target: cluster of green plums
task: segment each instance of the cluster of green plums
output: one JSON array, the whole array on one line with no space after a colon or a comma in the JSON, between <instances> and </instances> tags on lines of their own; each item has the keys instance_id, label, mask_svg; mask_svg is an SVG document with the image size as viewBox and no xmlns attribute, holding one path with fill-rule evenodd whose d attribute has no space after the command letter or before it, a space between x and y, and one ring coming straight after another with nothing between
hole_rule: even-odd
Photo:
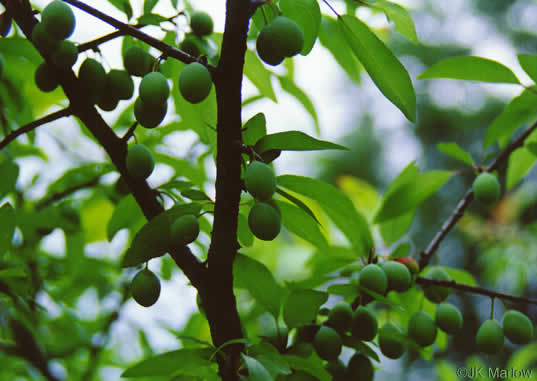
<instances>
[{"instance_id":1,"label":"cluster of green plums","mask_svg":"<svg viewBox=\"0 0 537 381\"><path fill-rule=\"evenodd\" d=\"M186 34L183 40L179 45L180 49L195 57L199 57L203 51L203 47L207 44L206 37L212 34L214 25L211 17L207 13L200 11L194 11L190 16L190 24L191 32Z\"/></svg>"},{"instance_id":2,"label":"cluster of green plums","mask_svg":"<svg viewBox=\"0 0 537 381\"><path fill-rule=\"evenodd\" d=\"M155 160L153 154L149 148L144 145L140 144L134 144L128 148L126 159L126 167L128 172L130 176L139 181L142 181L149 177L153 171L155 166Z\"/></svg>"},{"instance_id":3,"label":"cluster of green plums","mask_svg":"<svg viewBox=\"0 0 537 381\"><path fill-rule=\"evenodd\" d=\"M521 312L514 310L509 310L504 314L501 326L497 321L492 319L485 321L480 327L476 336L476 342L478 349L482 352L489 354L496 354L504 347L504 337L506 337L514 344L527 344L533 339L533 325L529 318Z\"/></svg>"},{"instance_id":4,"label":"cluster of green plums","mask_svg":"<svg viewBox=\"0 0 537 381\"><path fill-rule=\"evenodd\" d=\"M276 178L273 169L268 165L260 161L252 161L246 169L244 175L244 184L246 189L256 200L248 215L248 224L251 231L256 237L262 240L269 241L275 239L279 233L281 228L281 215L280 210L277 204L272 198L276 189Z\"/></svg>"},{"instance_id":5,"label":"cluster of green plums","mask_svg":"<svg viewBox=\"0 0 537 381\"><path fill-rule=\"evenodd\" d=\"M256 49L259 56L264 62L270 65L275 66L281 63L284 58L295 56L302 50L304 43L304 36L302 31L296 22L285 16L278 16L270 23L266 25L261 29L256 41Z\"/></svg>"},{"instance_id":6,"label":"cluster of green plums","mask_svg":"<svg viewBox=\"0 0 537 381\"><path fill-rule=\"evenodd\" d=\"M473 192L476 199L483 203L488 205L493 204L498 201L501 191L501 187L497 177L492 174L488 172L481 172L475 179L472 186Z\"/></svg>"}]
</instances>

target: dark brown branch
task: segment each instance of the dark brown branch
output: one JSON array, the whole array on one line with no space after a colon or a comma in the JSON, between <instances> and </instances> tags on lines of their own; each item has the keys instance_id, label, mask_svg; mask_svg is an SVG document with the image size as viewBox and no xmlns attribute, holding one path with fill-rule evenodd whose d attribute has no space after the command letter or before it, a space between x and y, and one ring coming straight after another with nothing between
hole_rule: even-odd
<instances>
[{"instance_id":1,"label":"dark brown branch","mask_svg":"<svg viewBox=\"0 0 537 381\"><path fill-rule=\"evenodd\" d=\"M3 139L0 143L0 149L5 148L8 144L14 140L19 136L29 132L44 124L54 121L63 117L69 116L72 114L72 110L69 107L64 109L57 111L37 120L31 122L13 131Z\"/></svg>"},{"instance_id":2,"label":"dark brown branch","mask_svg":"<svg viewBox=\"0 0 537 381\"><path fill-rule=\"evenodd\" d=\"M470 188L455 209L451 215L446 221L430 243L424 252L422 252L419 261L420 269L423 269L429 262L432 256L440 244L447 235L460 219L471 202L474 198L472 188ZM507 146L491 164L486 169L487 173L495 170L502 164L507 161L512 152L523 145L525 140L531 133L537 129L537 121L531 127L526 130L523 134Z\"/></svg>"},{"instance_id":3,"label":"dark brown branch","mask_svg":"<svg viewBox=\"0 0 537 381\"><path fill-rule=\"evenodd\" d=\"M43 209L55 202L60 200L72 194L79 190L97 185L100 179L100 175L90 180L85 183L76 185L58 193L56 193L47 198L43 199L36 204L36 209L38 210Z\"/></svg>"},{"instance_id":4,"label":"dark brown branch","mask_svg":"<svg viewBox=\"0 0 537 381\"><path fill-rule=\"evenodd\" d=\"M427 287L435 285L436 286L443 286L456 289L467 292L488 296L493 298L497 298L514 302L522 303L533 304L537 305L537 300L523 297L519 297L508 294L502 293L497 292L478 287L471 286L458 283L454 281L439 280L435 279L423 278L420 277L416 278L416 283L417 283Z\"/></svg>"},{"instance_id":5,"label":"dark brown branch","mask_svg":"<svg viewBox=\"0 0 537 381\"><path fill-rule=\"evenodd\" d=\"M126 35L125 31L117 31L113 32L85 43L79 44L77 47L79 53L84 51L93 49L94 50L98 48L101 44L105 43L114 39ZM136 24L131 26L138 29L147 25Z\"/></svg>"}]
</instances>

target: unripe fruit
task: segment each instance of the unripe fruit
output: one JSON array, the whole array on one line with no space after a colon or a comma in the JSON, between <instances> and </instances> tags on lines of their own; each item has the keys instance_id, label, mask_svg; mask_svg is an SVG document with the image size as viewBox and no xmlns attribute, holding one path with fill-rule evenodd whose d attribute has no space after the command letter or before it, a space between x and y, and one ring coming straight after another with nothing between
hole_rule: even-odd
<instances>
[{"instance_id":1,"label":"unripe fruit","mask_svg":"<svg viewBox=\"0 0 537 381\"><path fill-rule=\"evenodd\" d=\"M51 58L55 65L65 69L70 68L74 65L77 59L78 55L78 50L75 44L70 41L66 40L62 40L52 54Z\"/></svg>"},{"instance_id":2,"label":"unripe fruit","mask_svg":"<svg viewBox=\"0 0 537 381\"><path fill-rule=\"evenodd\" d=\"M270 199L276 190L276 178L273 169L266 164L260 161L254 161L245 169L244 180L245 186L248 192L252 194L253 197L262 201Z\"/></svg>"},{"instance_id":3,"label":"unripe fruit","mask_svg":"<svg viewBox=\"0 0 537 381\"><path fill-rule=\"evenodd\" d=\"M170 227L170 233L171 239L174 244L178 246L185 246L191 243L196 240L199 234L200 230L198 219L194 215L188 214L180 217L175 220Z\"/></svg>"},{"instance_id":4,"label":"unripe fruit","mask_svg":"<svg viewBox=\"0 0 537 381\"><path fill-rule=\"evenodd\" d=\"M132 295L135 301L142 306L148 307L154 304L158 299L160 294L161 288L160 282L157 276L147 268L135 274L137 275L132 279L131 288Z\"/></svg>"},{"instance_id":5,"label":"unripe fruit","mask_svg":"<svg viewBox=\"0 0 537 381\"><path fill-rule=\"evenodd\" d=\"M263 26L257 38L256 43L256 49L259 56L264 62L270 65L275 66L281 63L285 57L277 48L277 38L275 34L275 31L271 24Z\"/></svg>"},{"instance_id":6,"label":"unripe fruit","mask_svg":"<svg viewBox=\"0 0 537 381\"><path fill-rule=\"evenodd\" d=\"M451 289L447 287L439 286L429 286L424 289L424 294L426 298L430 301L434 303L442 303L450 295ZM432 279L451 281L451 277L443 268L439 267L433 267L426 273L426 277Z\"/></svg>"},{"instance_id":7,"label":"unripe fruit","mask_svg":"<svg viewBox=\"0 0 537 381\"><path fill-rule=\"evenodd\" d=\"M400 258L397 258L394 260L405 265L410 272L410 273L415 275L419 273L420 271L418 263L412 258L410 257L404 257Z\"/></svg>"},{"instance_id":8,"label":"unripe fruit","mask_svg":"<svg viewBox=\"0 0 537 381\"><path fill-rule=\"evenodd\" d=\"M499 352L503 347L504 343L504 335L503 330L499 323L494 320L487 320L482 324L477 333L476 337L476 341L479 351L489 354L495 354Z\"/></svg>"},{"instance_id":9,"label":"unripe fruit","mask_svg":"<svg viewBox=\"0 0 537 381\"><path fill-rule=\"evenodd\" d=\"M41 20L47 31L50 35L59 40L66 39L73 33L76 22L74 14L69 5L62 1L56 0L45 7L41 15Z\"/></svg>"},{"instance_id":10,"label":"unripe fruit","mask_svg":"<svg viewBox=\"0 0 537 381\"><path fill-rule=\"evenodd\" d=\"M392 261L387 261L382 267L382 268L386 274L388 281L388 290L394 290L400 292L406 291L410 288L411 282L411 275L409 271L405 265L398 262Z\"/></svg>"},{"instance_id":11,"label":"unripe fruit","mask_svg":"<svg viewBox=\"0 0 537 381\"><path fill-rule=\"evenodd\" d=\"M435 322L438 327L445 332L449 334L454 334L458 332L462 327L463 323L463 318L461 313L458 308L451 304L447 303L442 304L438 305L435 314Z\"/></svg>"},{"instance_id":12,"label":"unripe fruit","mask_svg":"<svg viewBox=\"0 0 537 381\"><path fill-rule=\"evenodd\" d=\"M87 58L79 68L78 75L81 91L85 93L89 98L90 102L94 104L98 102L100 94L103 92L106 82L106 73L102 65L97 61L91 58Z\"/></svg>"},{"instance_id":13,"label":"unripe fruit","mask_svg":"<svg viewBox=\"0 0 537 381\"><path fill-rule=\"evenodd\" d=\"M360 340L369 341L373 340L377 333L378 323L375 314L368 309L362 306L360 306L354 311L352 319L351 328L352 336Z\"/></svg>"},{"instance_id":14,"label":"unripe fruit","mask_svg":"<svg viewBox=\"0 0 537 381\"><path fill-rule=\"evenodd\" d=\"M152 153L146 146L139 144L135 144L129 148L126 159L126 163L127 169L130 175L134 178L140 181L145 180L152 172L154 168L155 164L154 158Z\"/></svg>"},{"instance_id":15,"label":"unripe fruit","mask_svg":"<svg viewBox=\"0 0 537 381\"><path fill-rule=\"evenodd\" d=\"M130 75L126 71L114 69L109 72L108 71L106 80L107 84L106 86L107 90L112 93L114 97L122 100L126 100L130 99L133 95L134 91L134 83Z\"/></svg>"},{"instance_id":16,"label":"unripe fruit","mask_svg":"<svg viewBox=\"0 0 537 381\"><path fill-rule=\"evenodd\" d=\"M532 339L533 335L533 325L529 318L521 312L514 310L510 310L504 314L502 323L504 335L513 343L516 344L525 344L529 343Z\"/></svg>"},{"instance_id":17,"label":"unripe fruit","mask_svg":"<svg viewBox=\"0 0 537 381\"><path fill-rule=\"evenodd\" d=\"M336 361L328 362L325 367L326 371L332 375L333 376L332 380L335 381L341 381L346 380L346 374L347 370L345 365L341 360L337 359Z\"/></svg>"},{"instance_id":18,"label":"unripe fruit","mask_svg":"<svg viewBox=\"0 0 537 381\"><path fill-rule=\"evenodd\" d=\"M31 38L34 44L36 45L37 49L44 53L49 53L54 51L59 45L59 41L48 34L42 22L36 24L32 32Z\"/></svg>"},{"instance_id":19,"label":"unripe fruit","mask_svg":"<svg viewBox=\"0 0 537 381\"><path fill-rule=\"evenodd\" d=\"M379 346L382 353L387 357L391 359L395 359L400 358L403 354L405 350L405 344L395 338L394 339L394 334L399 334L403 335L402 330L392 322L387 322L380 328L378 336Z\"/></svg>"},{"instance_id":20,"label":"unripe fruit","mask_svg":"<svg viewBox=\"0 0 537 381\"><path fill-rule=\"evenodd\" d=\"M501 189L500 184L497 178L492 173L484 172L479 174L474 181L472 186L475 198L481 202L487 204L491 204L496 202L499 198Z\"/></svg>"},{"instance_id":21,"label":"unripe fruit","mask_svg":"<svg viewBox=\"0 0 537 381\"><path fill-rule=\"evenodd\" d=\"M287 346L288 338L288 329L285 327L280 327L279 330L275 327L273 327L265 332L261 337L262 337L268 342L272 344L278 351L283 352Z\"/></svg>"},{"instance_id":22,"label":"unripe fruit","mask_svg":"<svg viewBox=\"0 0 537 381\"><path fill-rule=\"evenodd\" d=\"M135 102L134 109L134 114L137 120L143 127L148 128L153 128L159 125L163 120L167 112L167 102L157 105L154 109L148 106L140 99L142 98L137 98Z\"/></svg>"},{"instance_id":23,"label":"unripe fruit","mask_svg":"<svg viewBox=\"0 0 537 381\"><path fill-rule=\"evenodd\" d=\"M37 86L41 91L46 92L51 92L58 87L59 83L56 75L52 68L44 62L37 67L35 74L35 82Z\"/></svg>"},{"instance_id":24,"label":"unripe fruit","mask_svg":"<svg viewBox=\"0 0 537 381\"><path fill-rule=\"evenodd\" d=\"M153 108L158 106L166 102L170 92L168 84L165 76L158 72L152 72L145 75L142 80L140 84L139 91L139 96L142 100L148 107Z\"/></svg>"},{"instance_id":25,"label":"unripe fruit","mask_svg":"<svg viewBox=\"0 0 537 381\"><path fill-rule=\"evenodd\" d=\"M253 234L259 239L267 241L273 240L279 234L281 227L281 219L280 217L273 207L266 203L258 202L251 208L248 218L248 225Z\"/></svg>"},{"instance_id":26,"label":"unripe fruit","mask_svg":"<svg viewBox=\"0 0 537 381\"><path fill-rule=\"evenodd\" d=\"M388 281L385 272L378 265L374 264L368 264L360 271L359 282L361 286L370 290L378 293L384 295L387 289Z\"/></svg>"},{"instance_id":27,"label":"unripe fruit","mask_svg":"<svg viewBox=\"0 0 537 381\"><path fill-rule=\"evenodd\" d=\"M310 357L314 350L312 343L299 341L292 345L287 352L287 353L295 355L302 357Z\"/></svg>"},{"instance_id":28,"label":"unripe fruit","mask_svg":"<svg viewBox=\"0 0 537 381\"><path fill-rule=\"evenodd\" d=\"M342 348L342 342L341 338L337 332L333 329L329 327L325 326L321 326L314 338L313 344L316 351L319 357L328 361L332 361L337 359L341 352Z\"/></svg>"},{"instance_id":29,"label":"unripe fruit","mask_svg":"<svg viewBox=\"0 0 537 381\"><path fill-rule=\"evenodd\" d=\"M212 79L210 73L206 67L198 62L194 62L189 64L181 71L178 84L181 95L189 102L195 104L204 100L210 93L212 86Z\"/></svg>"},{"instance_id":30,"label":"unripe fruit","mask_svg":"<svg viewBox=\"0 0 537 381\"><path fill-rule=\"evenodd\" d=\"M131 46L125 53L123 59L124 66L127 72L131 75L143 77L144 76L151 71L151 67L153 62L153 57L147 52L139 46Z\"/></svg>"},{"instance_id":31,"label":"unripe fruit","mask_svg":"<svg viewBox=\"0 0 537 381\"><path fill-rule=\"evenodd\" d=\"M97 104L102 110L106 111L110 111L114 110L117 106L119 102L119 99L112 94L112 93L104 91L99 97Z\"/></svg>"},{"instance_id":32,"label":"unripe fruit","mask_svg":"<svg viewBox=\"0 0 537 381\"><path fill-rule=\"evenodd\" d=\"M437 328L432 318L426 313L422 311L418 311L414 314L413 314L408 323L408 336L414 340L417 343L423 347L433 344L436 339L437 333Z\"/></svg>"},{"instance_id":33,"label":"unripe fruit","mask_svg":"<svg viewBox=\"0 0 537 381\"><path fill-rule=\"evenodd\" d=\"M309 342L313 342L314 338L316 334L320 328L320 326L315 324L308 324L310 325L305 325L300 327L297 329L296 340L299 341Z\"/></svg>"},{"instance_id":34,"label":"unripe fruit","mask_svg":"<svg viewBox=\"0 0 537 381\"><path fill-rule=\"evenodd\" d=\"M284 16L278 16L273 20L271 24L275 29L275 33L278 38L279 47L278 48L283 56L288 57L294 56L302 50L304 43L304 36L302 31L296 22Z\"/></svg>"},{"instance_id":35,"label":"unripe fruit","mask_svg":"<svg viewBox=\"0 0 537 381\"><path fill-rule=\"evenodd\" d=\"M355 353L349 361L347 368L347 374L348 380L372 381L374 377L374 369L370 359L362 354L360 353Z\"/></svg>"},{"instance_id":36,"label":"unripe fruit","mask_svg":"<svg viewBox=\"0 0 537 381\"><path fill-rule=\"evenodd\" d=\"M350 329L352 321L353 313L352 308L349 303L344 302L340 302L333 306L329 313L328 318L328 325L333 328L340 333L345 333Z\"/></svg>"},{"instance_id":37,"label":"unripe fruit","mask_svg":"<svg viewBox=\"0 0 537 381\"><path fill-rule=\"evenodd\" d=\"M213 31L213 21L209 14L200 11L196 11L191 14L190 26L193 33L200 37L210 35Z\"/></svg>"},{"instance_id":38,"label":"unripe fruit","mask_svg":"<svg viewBox=\"0 0 537 381\"><path fill-rule=\"evenodd\" d=\"M185 37L181 43L180 42L179 48L192 56L197 57L201 54L201 52L196 42L196 37L195 37L191 35Z\"/></svg>"}]
</instances>

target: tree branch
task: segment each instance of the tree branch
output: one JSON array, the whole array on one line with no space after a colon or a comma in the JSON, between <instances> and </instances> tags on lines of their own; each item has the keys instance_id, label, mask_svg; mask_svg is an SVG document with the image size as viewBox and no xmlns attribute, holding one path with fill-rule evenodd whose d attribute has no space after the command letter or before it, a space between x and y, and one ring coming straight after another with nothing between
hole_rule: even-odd
<instances>
[{"instance_id":1,"label":"tree branch","mask_svg":"<svg viewBox=\"0 0 537 381\"><path fill-rule=\"evenodd\" d=\"M421 253L419 261L420 269L423 269L429 262L432 256L440 244L447 235L460 219L474 198L472 188L470 188L459 203L451 215L446 221L430 243L424 252ZM510 154L515 150L523 145L525 140L531 133L537 129L537 122L527 129L523 134L507 146L491 164L486 169L487 173L495 170L502 164L508 160Z\"/></svg>"},{"instance_id":2,"label":"tree branch","mask_svg":"<svg viewBox=\"0 0 537 381\"><path fill-rule=\"evenodd\" d=\"M56 193L47 198L40 200L36 205L36 210L40 210L45 208L51 204L64 198L79 190L97 185L101 177L102 176L98 176L82 184L79 184L66 189L62 192Z\"/></svg>"},{"instance_id":3,"label":"tree branch","mask_svg":"<svg viewBox=\"0 0 537 381\"><path fill-rule=\"evenodd\" d=\"M21 135L29 132L44 124L54 121L63 117L69 116L72 114L72 110L68 107L50 114L37 120L31 122L13 131L4 138L0 143L0 149L4 148L11 142Z\"/></svg>"},{"instance_id":4,"label":"tree branch","mask_svg":"<svg viewBox=\"0 0 537 381\"><path fill-rule=\"evenodd\" d=\"M480 294L494 298L496 298L513 301L514 302L519 302L537 305L537 300L523 297L519 297L508 294L496 292L491 290L483 289L485 288L476 287L458 283L454 281L441 280L418 277L415 282L426 287L433 286L443 286L460 290L476 294Z\"/></svg>"}]
</instances>

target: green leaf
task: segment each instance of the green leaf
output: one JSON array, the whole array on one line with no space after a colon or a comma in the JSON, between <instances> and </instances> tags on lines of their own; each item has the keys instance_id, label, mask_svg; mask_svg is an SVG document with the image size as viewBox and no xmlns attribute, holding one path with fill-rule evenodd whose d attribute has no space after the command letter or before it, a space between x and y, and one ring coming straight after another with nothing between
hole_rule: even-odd
<instances>
[{"instance_id":1,"label":"green leaf","mask_svg":"<svg viewBox=\"0 0 537 381\"><path fill-rule=\"evenodd\" d=\"M281 211L282 223L288 230L308 242L317 247L322 248L328 247L328 243L323 233L319 229L318 224L308 214L298 207L286 202L278 202Z\"/></svg>"},{"instance_id":2,"label":"green leaf","mask_svg":"<svg viewBox=\"0 0 537 381\"><path fill-rule=\"evenodd\" d=\"M284 358L292 369L301 370L308 373L316 378L321 381L331 381L332 377L326 370L318 356L310 356L309 358L305 358L294 355L284 354L283 356Z\"/></svg>"},{"instance_id":3,"label":"green leaf","mask_svg":"<svg viewBox=\"0 0 537 381\"><path fill-rule=\"evenodd\" d=\"M519 54L518 56L517 54L518 61L520 65L522 68L534 82L537 82L537 56L535 55L531 55Z\"/></svg>"},{"instance_id":4,"label":"green leaf","mask_svg":"<svg viewBox=\"0 0 537 381\"><path fill-rule=\"evenodd\" d=\"M372 349L366 344L362 341L352 336L343 335L342 340L344 346L355 349L361 353L373 359L378 362L381 362L376 352Z\"/></svg>"},{"instance_id":5,"label":"green leaf","mask_svg":"<svg viewBox=\"0 0 537 381\"><path fill-rule=\"evenodd\" d=\"M395 105L401 110L408 120L414 123L416 112L416 98L412 82L406 69L397 58L383 42L369 29L367 25L357 18L349 15L344 15L338 18L340 25L350 47L381 92Z\"/></svg>"},{"instance_id":6,"label":"green leaf","mask_svg":"<svg viewBox=\"0 0 537 381\"><path fill-rule=\"evenodd\" d=\"M440 151L454 158L470 165L474 167L474 162L470 154L462 149L458 144L453 142L447 143L438 143L436 148Z\"/></svg>"},{"instance_id":7,"label":"green leaf","mask_svg":"<svg viewBox=\"0 0 537 381\"><path fill-rule=\"evenodd\" d=\"M287 131L273 134L269 134L260 139L256 144L255 147L256 152L261 153L274 149L296 151L319 150L333 149L348 150L347 148L334 143L318 140L300 131Z\"/></svg>"},{"instance_id":8,"label":"green leaf","mask_svg":"<svg viewBox=\"0 0 537 381\"><path fill-rule=\"evenodd\" d=\"M328 50L340 66L345 72L351 80L357 83L361 83L360 70L360 64L350 50L340 48L345 46L346 42L344 34L338 24L338 20L323 14L319 34L319 40L324 47Z\"/></svg>"},{"instance_id":9,"label":"green leaf","mask_svg":"<svg viewBox=\"0 0 537 381\"><path fill-rule=\"evenodd\" d=\"M393 244L405 235L409 230L412 224L414 217L415 211L409 212L383 222L380 225L380 233L384 242L388 246Z\"/></svg>"},{"instance_id":10,"label":"green leaf","mask_svg":"<svg viewBox=\"0 0 537 381\"><path fill-rule=\"evenodd\" d=\"M213 364L209 359L214 350L208 348L198 349L188 349L185 348L168 352L147 358L135 365L122 372L121 377L129 377L133 378L140 377L147 377L170 376L174 374L182 374L186 371L191 371L197 368L205 368L209 367Z\"/></svg>"},{"instance_id":11,"label":"green leaf","mask_svg":"<svg viewBox=\"0 0 537 381\"><path fill-rule=\"evenodd\" d=\"M137 19L138 23L142 25L151 25L160 26L161 23L168 21L169 20L165 17L158 14L146 13L141 16Z\"/></svg>"},{"instance_id":12,"label":"green leaf","mask_svg":"<svg viewBox=\"0 0 537 381\"><path fill-rule=\"evenodd\" d=\"M282 288L276 282L271 272L264 264L240 253L235 257L233 272L235 276L235 287L247 289L254 299L276 318L278 317L282 298Z\"/></svg>"},{"instance_id":13,"label":"green leaf","mask_svg":"<svg viewBox=\"0 0 537 381\"><path fill-rule=\"evenodd\" d=\"M131 19L133 15L133 11L129 0L109 0L107 1L119 10L127 15L127 20Z\"/></svg>"},{"instance_id":14,"label":"green leaf","mask_svg":"<svg viewBox=\"0 0 537 381\"><path fill-rule=\"evenodd\" d=\"M1 269L0 272L0 279L13 278L26 278L27 274L25 270L22 266L17 266L19 267L13 267L5 269Z\"/></svg>"},{"instance_id":15,"label":"green leaf","mask_svg":"<svg viewBox=\"0 0 537 381\"><path fill-rule=\"evenodd\" d=\"M183 196L192 200L201 201L207 200L211 201L210 197L203 192L199 190L193 189L187 189L185 190L180 192L182 196Z\"/></svg>"},{"instance_id":16,"label":"green leaf","mask_svg":"<svg viewBox=\"0 0 537 381\"><path fill-rule=\"evenodd\" d=\"M237 232L239 242L244 246L246 247L250 247L252 246L254 241L254 237L250 229L249 229L247 217L246 218L243 214L239 213L238 218L238 234Z\"/></svg>"},{"instance_id":17,"label":"green leaf","mask_svg":"<svg viewBox=\"0 0 537 381\"><path fill-rule=\"evenodd\" d=\"M158 2L158 0L144 0L143 11L144 14L146 14L150 13Z\"/></svg>"},{"instance_id":18,"label":"green leaf","mask_svg":"<svg viewBox=\"0 0 537 381\"><path fill-rule=\"evenodd\" d=\"M0 259L6 251L11 247L12 242L16 224L16 215L14 210L10 203L5 202L0 209Z\"/></svg>"},{"instance_id":19,"label":"green leaf","mask_svg":"<svg viewBox=\"0 0 537 381\"><path fill-rule=\"evenodd\" d=\"M417 77L421 79L444 78L484 82L520 84L519 80L509 68L496 61L480 57L472 56L459 56L452 57L439 61Z\"/></svg>"},{"instance_id":20,"label":"green leaf","mask_svg":"<svg viewBox=\"0 0 537 381\"><path fill-rule=\"evenodd\" d=\"M524 89L520 95L512 99L505 107L499 116L494 119L494 120L487 130L483 145L483 149L487 148L504 137L508 138L518 127L534 118L537 111L537 96L534 92L537 88L535 85L529 89ZM504 141L500 146L502 148L508 141Z\"/></svg>"},{"instance_id":21,"label":"green leaf","mask_svg":"<svg viewBox=\"0 0 537 381\"><path fill-rule=\"evenodd\" d=\"M463 269L451 268L443 266L442 267L450 276L455 282L471 286L478 286L477 282L474 277L471 273Z\"/></svg>"},{"instance_id":22,"label":"green leaf","mask_svg":"<svg viewBox=\"0 0 537 381\"><path fill-rule=\"evenodd\" d=\"M390 255L390 259L393 259L405 257L409 255L411 248L410 244L406 243L401 243L394 249Z\"/></svg>"},{"instance_id":23,"label":"green leaf","mask_svg":"<svg viewBox=\"0 0 537 381\"><path fill-rule=\"evenodd\" d=\"M282 76L278 77L281 86L283 90L287 92L293 96L302 104L306 111L310 114L314 121L315 125L316 133L320 136L320 129L319 122L317 114L316 109L308 95L294 83L295 82L286 77Z\"/></svg>"},{"instance_id":24,"label":"green leaf","mask_svg":"<svg viewBox=\"0 0 537 381\"><path fill-rule=\"evenodd\" d=\"M283 317L286 324L289 329L301 326L302 325L309 324L316 319L316 317L320 308L328 299L328 293L319 291L301 289L291 290L283 307Z\"/></svg>"},{"instance_id":25,"label":"green leaf","mask_svg":"<svg viewBox=\"0 0 537 381\"><path fill-rule=\"evenodd\" d=\"M0 181L0 200L8 193L14 190L15 188L19 173L19 168L18 164L8 158L4 153L0 152L0 172L2 175L2 181Z\"/></svg>"},{"instance_id":26,"label":"green leaf","mask_svg":"<svg viewBox=\"0 0 537 381\"><path fill-rule=\"evenodd\" d=\"M188 214L198 215L202 207L198 204L190 204L178 205L160 214L147 223L138 231L124 257L120 267L128 267L135 266L153 258L163 255L167 250L169 246L169 227L178 217Z\"/></svg>"},{"instance_id":27,"label":"green leaf","mask_svg":"<svg viewBox=\"0 0 537 381\"><path fill-rule=\"evenodd\" d=\"M258 140L267 134L266 127L266 121L264 113L257 113L245 123L242 134L243 138L243 143L248 146L252 146L256 144Z\"/></svg>"},{"instance_id":28,"label":"green leaf","mask_svg":"<svg viewBox=\"0 0 537 381\"><path fill-rule=\"evenodd\" d=\"M252 83L259 91L261 94L268 98L277 103L277 99L272 85L271 78L271 72L265 68L263 64L254 52L248 49L245 54L244 74Z\"/></svg>"},{"instance_id":29,"label":"green leaf","mask_svg":"<svg viewBox=\"0 0 537 381\"><path fill-rule=\"evenodd\" d=\"M178 180L172 180L159 186L158 189L173 190L183 191L183 190L191 188L193 185L192 183L188 181Z\"/></svg>"},{"instance_id":30,"label":"green leaf","mask_svg":"<svg viewBox=\"0 0 537 381\"><path fill-rule=\"evenodd\" d=\"M529 151L526 147L521 147L512 152L509 157L508 162L507 175L506 190L508 190L519 183L521 179L525 176L532 167L537 159L537 156L533 153Z\"/></svg>"},{"instance_id":31,"label":"green leaf","mask_svg":"<svg viewBox=\"0 0 537 381\"><path fill-rule=\"evenodd\" d=\"M113 168L110 164L98 163L92 163L69 169L59 178L49 186L47 194L45 198L52 197L53 195L60 194L66 191L74 188L87 186L89 184L97 184L101 176L110 172Z\"/></svg>"},{"instance_id":32,"label":"green leaf","mask_svg":"<svg viewBox=\"0 0 537 381\"><path fill-rule=\"evenodd\" d=\"M321 11L317 0L280 0L279 5L282 11L283 15L295 21L299 26L303 32L304 36L304 45L300 54L305 56L312 50L318 35L321 21Z\"/></svg>"},{"instance_id":33,"label":"green leaf","mask_svg":"<svg viewBox=\"0 0 537 381\"><path fill-rule=\"evenodd\" d=\"M111 242L117 232L124 228L128 228L134 226L140 222L144 217L143 213L133 195L129 194L121 199L117 206L115 208L111 218L108 223L107 228L107 240Z\"/></svg>"},{"instance_id":34,"label":"green leaf","mask_svg":"<svg viewBox=\"0 0 537 381\"><path fill-rule=\"evenodd\" d=\"M398 4L383 0L379 0L374 3L373 7L382 9L386 15L388 19L394 22L396 31L397 31L402 35L415 44L419 43L415 28L414 23L408 11L403 7Z\"/></svg>"},{"instance_id":35,"label":"green leaf","mask_svg":"<svg viewBox=\"0 0 537 381\"><path fill-rule=\"evenodd\" d=\"M304 203L300 200L278 187L276 189L276 193L280 194L281 195L303 210L309 215L319 224L319 222L315 216L312 210Z\"/></svg>"},{"instance_id":36,"label":"green leaf","mask_svg":"<svg viewBox=\"0 0 537 381\"><path fill-rule=\"evenodd\" d=\"M442 187L447 180L454 174L449 171L431 171L423 174L420 174L414 182L404 183L395 189L383 198L381 206L374 219L374 223L380 223L412 211L417 208L420 204Z\"/></svg>"},{"instance_id":37,"label":"green leaf","mask_svg":"<svg viewBox=\"0 0 537 381\"><path fill-rule=\"evenodd\" d=\"M319 180L301 176L287 175L277 176L277 183L281 186L288 189L317 201L330 218L356 249L360 251L368 252L373 245L373 239L366 220L355 208L351 200L339 189L330 184L323 182Z\"/></svg>"},{"instance_id":38,"label":"green leaf","mask_svg":"<svg viewBox=\"0 0 537 381\"><path fill-rule=\"evenodd\" d=\"M255 381L274 381L270 374L267 370L259 361L252 357L245 355L243 352L241 355L247 366L249 375L248 380Z\"/></svg>"}]
</instances>

